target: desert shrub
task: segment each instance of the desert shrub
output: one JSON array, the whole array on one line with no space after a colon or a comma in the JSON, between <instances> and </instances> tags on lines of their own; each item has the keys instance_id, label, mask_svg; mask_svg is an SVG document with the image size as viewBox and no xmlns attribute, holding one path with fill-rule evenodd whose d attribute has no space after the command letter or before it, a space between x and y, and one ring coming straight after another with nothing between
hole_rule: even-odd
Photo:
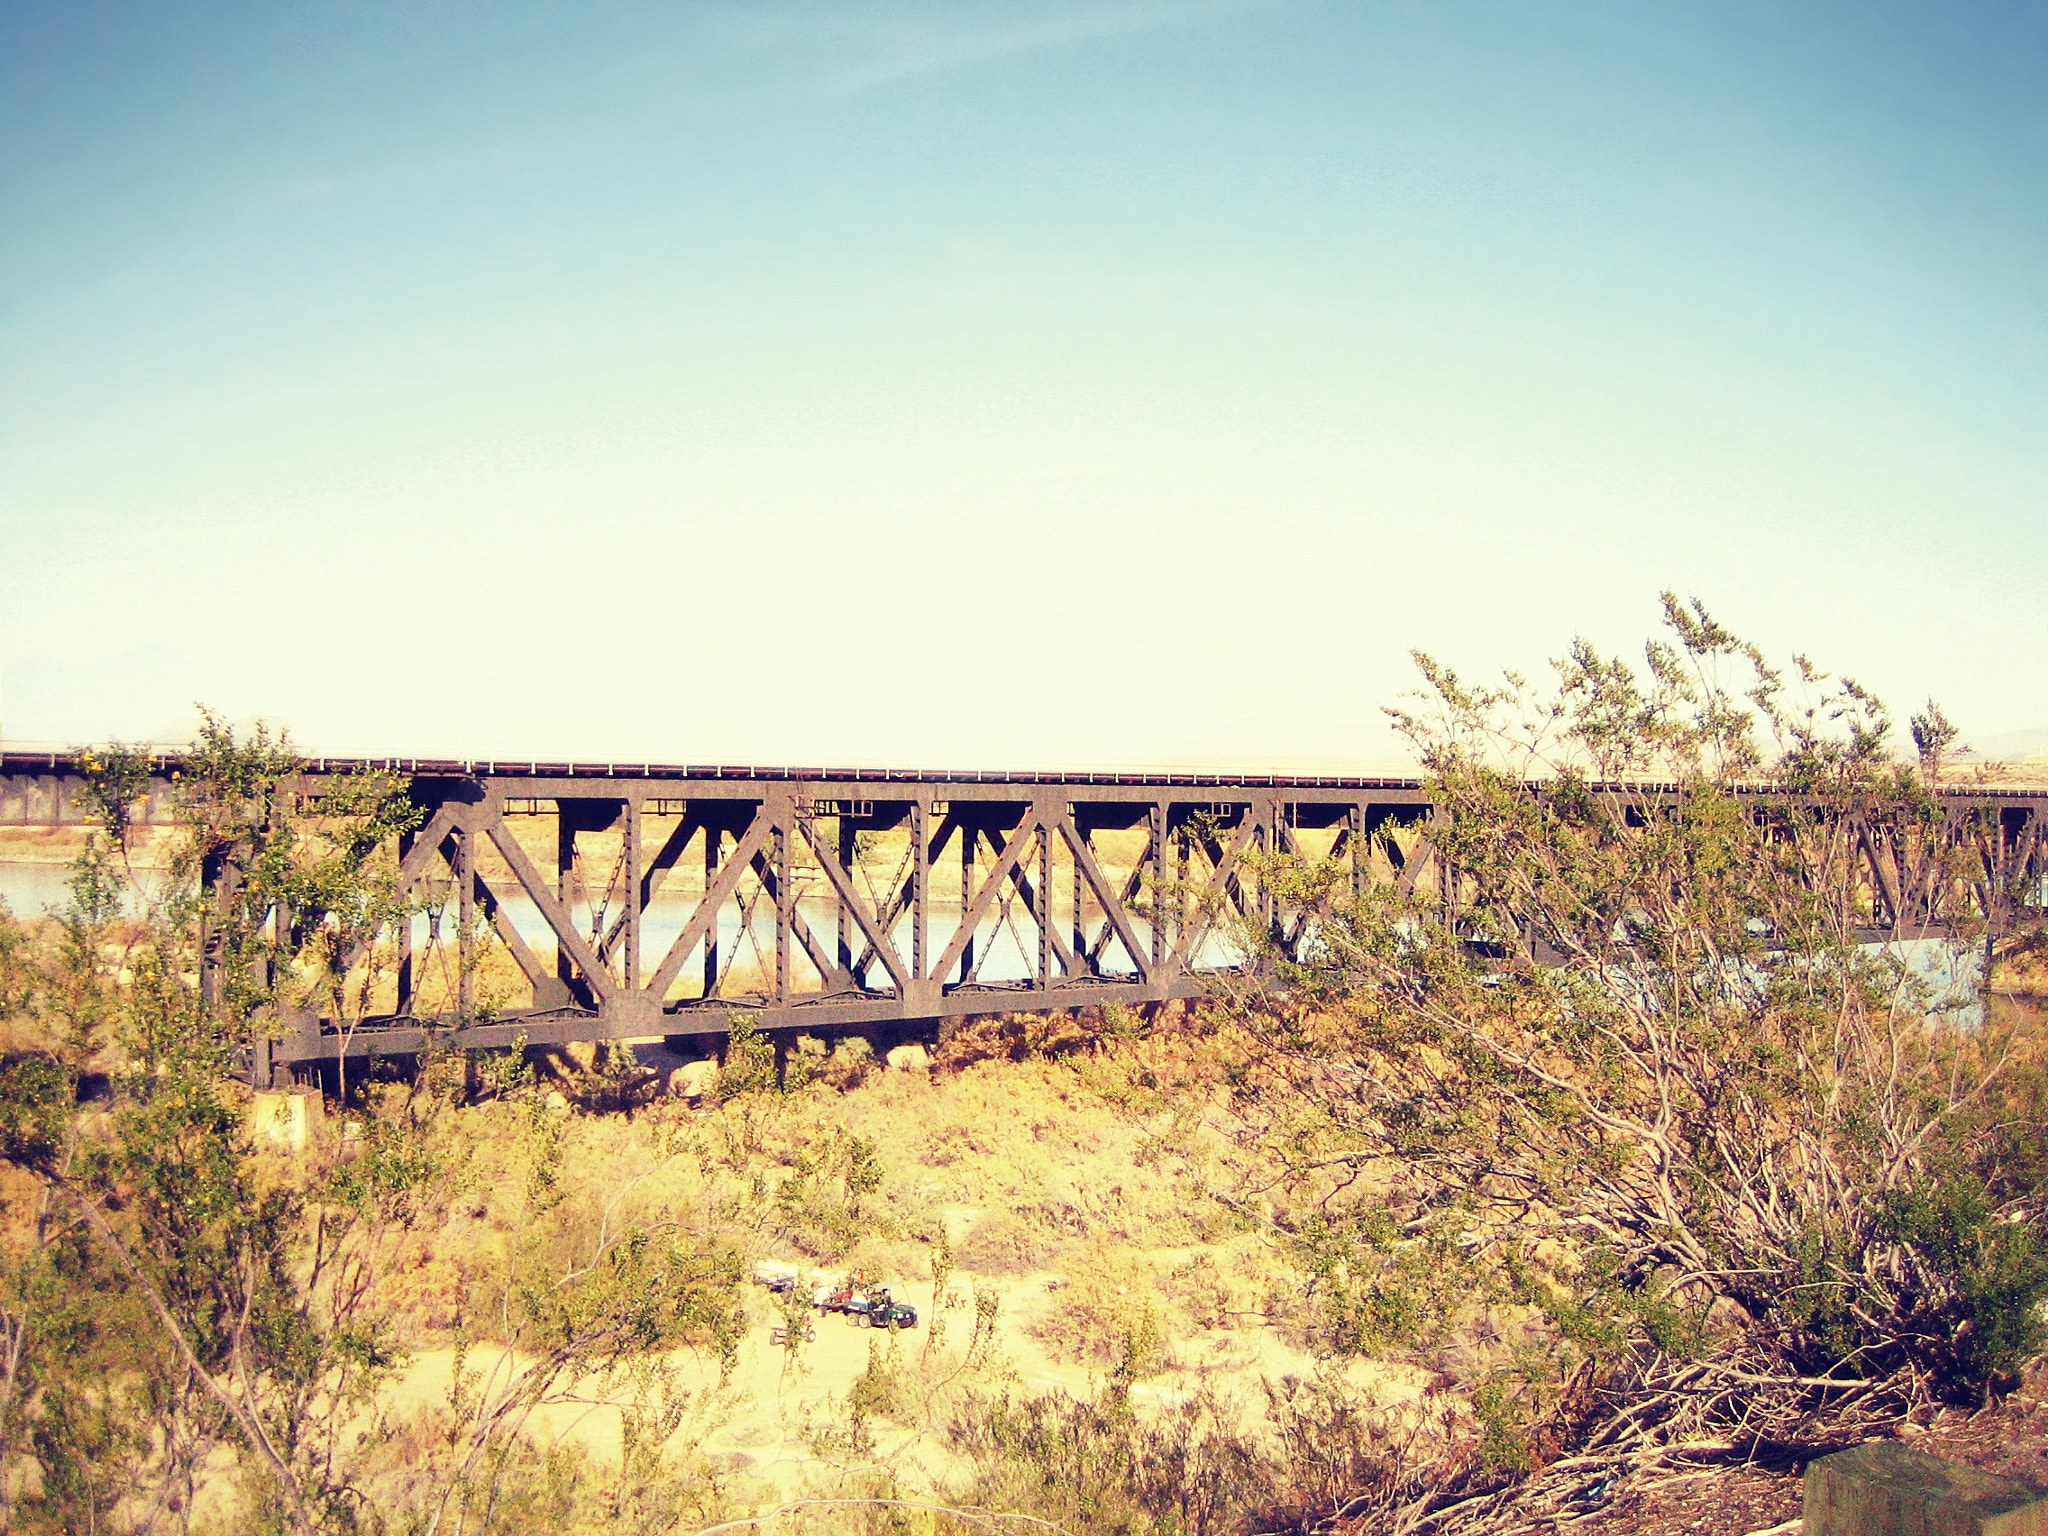
<instances>
[{"instance_id":1,"label":"desert shrub","mask_svg":"<svg viewBox=\"0 0 2048 1536\"><path fill-rule=\"evenodd\" d=\"M959 1263L974 1272L994 1276L1012 1276L1041 1269L1058 1250L1058 1245L1043 1228L1012 1211L992 1211L979 1216L961 1239L957 1252Z\"/></svg>"},{"instance_id":2,"label":"desert shrub","mask_svg":"<svg viewBox=\"0 0 2048 1536\"><path fill-rule=\"evenodd\" d=\"M907 1419L915 1412L920 1400L919 1386L906 1367L900 1341L892 1332L886 1343L879 1337L870 1337L866 1364L849 1388L846 1400L849 1417L858 1422L877 1417L898 1420Z\"/></svg>"},{"instance_id":3,"label":"desert shrub","mask_svg":"<svg viewBox=\"0 0 2048 1536\"><path fill-rule=\"evenodd\" d=\"M805 1254L830 1261L842 1258L865 1237L883 1234L868 1205L882 1185L882 1169L876 1144L860 1136L840 1130L790 1152L790 1168L776 1188L773 1201L779 1232Z\"/></svg>"},{"instance_id":4,"label":"desert shrub","mask_svg":"<svg viewBox=\"0 0 2048 1536\"><path fill-rule=\"evenodd\" d=\"M1012 1031L1007 1030L1005 1016L969 1016L950 1021L942 1028L934 1058L934 1065L942 1070L957 1070L985 1061L1018 1059L1017 1042Z\"/></svg>"},{"instance_id":5,"label":"desert shrub","mask_svg":"<svg viewBox=\"0 0 2048 1536\"><path fill-rule=\"evenodd\" d=\"M1468 1388L1475 1429L1461 1470L1400 1496L1459 1508L1453 1523L1493 1518L1492 1497L1560 1498L1587 1469L1856 1436L1941 1398L1979 1400L2041 1350L2048 1284L2039 1165L2014 1149L2043 1045L2038 1020L1971 1020L1911 950L1870 942L1883 903L1903 900L1878 872L1876 848L1928 916L1951 924L1957 950L1981 943L1987 877L1917 773L1886 756L1887 716L1866 691L1800 666L1802 696L1703 612L1666 600L1674 641L1651 644L1642 671L1580 645L1560 664L1556 690L1473 688L1424 657L1427 710L1398 714L1427 765L1431 818L1401 854L1408 878L1355 889L1351 863L1269 860L1262 871L1306 941L1290 954L1266 931L1246 931L1254 972L1270 979L1240 999L1248 1066L1236 1093L1245 1134L1289 1164L1274 1237L1297 1255L1319 1346L1336 1354L1406 1349L1447 1369Z\"/></svg>"},{"instance_id":6,"label":"desert shrub","mask_svg":"<svg viewBox=\"0 0 2048 1536\"><path fill-rule=\"evenodd\" d=\"M1284 1505L1285 1469L1257 1438L1238 1429L1233 1406L1205 1393L1172 1403L1156 1414L1141 1415L1132 1409L1127 1384L1115 1383L1091 1400L1056 1393L1025 1397L973 1397L954 1415L947 1443L972 1469L955 1496L963 1504L1028 1513L1070 1530L1133 1536L1194 1536L1250 1529L1288 1529L1256 1517ZM976 1527L963 1517L947 1517L938 1529L964 1533Z\"/></svg>"},{"instance_id":7,"label":"desert shrub","mask_svg":"<svg viewBox=\"0 0 2048 1536\"><path fill-rule=\"evenodd\" d=\"M145 889L128 858L127 813L147 775L142 754L117 750L80 756L100 825L75 867L71 909L32 938L0 916L0 1010L41 1039L41 1049L0 1061L0 1152L9 1196L0 1271L0 1526L21 1530L154 1528L207 1492L226 1520L308 1536L459 1506L470 1529L492 1525L525 1464L535 1498L563 1480L531 1458L520 1427L532 1409L572 1394L650 1389L612 1489L581 1508L635 1509L676 1398L660 1386L659 1354L689 1343L724 1354L735 1337L740 1267L734 1245L600 1201L571 1201L559 1154L571 1119L510 1078L488 1119L522 1131L522 1225L494 1273L501 1331L519 1365L477 1384L460 1371L445 1436L385 1488L362 1421L404 1362L406 1306L460 1329L471 1276L434 1257L421 1236L460 1198L479 1211L505 1191L474 1192L447 1133L464 1075L453 1058L430 1060L405 1084L389 1071L351 1069L339 1100L346 1128L289 1161L257 1149L245 1124L253 1045L301 1007L359 1020L376 992L379 937L410 914L396 891L395 840L420 819L398 780L374 773L329 780L319 801L306 803L289 743L262 730L242 739L209 716L179 778L166 865ZM671 1526L683 1502L647 1515Z\"/></svg>"},{"instance_id":8,"label":"desert shrub","mask_svg":"<svg viewBox=\"0 0 2048 1536\"><path fill-rule=\"evenodd\" d=\"M1073 1011L1049 1013L1009 1014L968 1016L951 1022L942 1030L933 1063L943 1070L958 1070L987 1060L1021 1061L1065 1057L1089 1048L1098 1032Z\"/></svg>"},{"instance_id":9,"label":"desert shrub","mask_svg":"<svg viewBox=\"0 0 2048 1536\"><path fill-rule=\"evenodd\" d=\"M865 1038L850 1036L835 1043L828 1054L813 1069L814 1079L833 1089L844 1092L858 1088L880 1068L872 1046Z\"/></svg>"},{"instance_id":10,"label":"desert shrub","mask_svg":"<svg viewBox=\"0 0 2048 1536\"><path fill-rule=\"evenodd\" d=\"M717 1095L721 1103L772 1090L777 1086L774 1044L757 1027L749 1015L736 1011L729 1015L726 1049L717 1079Z\"/></svg>"},{"instance_id":11,"label":"desert shrub","mask_svg":"<svg viewBox=\"0 0 2048 1536\"><path fill-rule=\"evenodd\" d=\"M1172 1269L1160 1282L1160 1291L1194 1327L1207 1329L1232 1327L1235 1308L1234 1290L1214 1255L1203 1252Z\"/></svg>"},{"instance_id":12,"label":"desert shrub","mask_svg":"<svg viewBox=\"0 0 2048 1536\"><path fill-rule=\"evenodd\" d=\"M591 1042L533 1049L530 1062L518 1062L580 1108L599 1113L615 1112L645 1103L658 1092L658 1075L640 1063L631 1045L625 1042ZM479 1092L501 1094L519 1086L519 1077L507 1060L470 1068ZM476 1053L480 1062L487 1060L482 1053Z\"/></svg>"},{"instance_id":13,"label":"desert shrub","mask_svg":"<svg viewBox=\"0 0 2048 1536\"><path fill-rule=\"evenodd\" d=\"M473 1536L512 1536L537 1529L577 1536L605 1533L660 1533L710 1524L738 1513L719 1468L698 1450L692 1425L679 1427L683 1405L641 1402L625 1412L619 1459L598 1458L574 1440L551 1443L525 1432L506 1436L458 1491L457 1503L442 1506L440 1467L461 1439L460 1422L440 1404L405 1416L381 1416L361 1458L360 1475L377 1500L364 1528L414 1536L436 1529L458 1529Z\"/></svg>"},{"instance_id":14,"label":"desert shrub","mask_svg":"<svg viewBox=\"0 0 2048 1536\"><path fill-rule=\"evenodd\" d=\"M1043 1312L1028 1325L1028 1331L1052 1356L1102 1368L1117 1368L1133 1380L1158 1373L1168 1365L1168 1330L1182 1321L1160 1293L1153 1267L1135 1254L1097 1244L1066 1265Z\"/></svg>"}]
</instances>

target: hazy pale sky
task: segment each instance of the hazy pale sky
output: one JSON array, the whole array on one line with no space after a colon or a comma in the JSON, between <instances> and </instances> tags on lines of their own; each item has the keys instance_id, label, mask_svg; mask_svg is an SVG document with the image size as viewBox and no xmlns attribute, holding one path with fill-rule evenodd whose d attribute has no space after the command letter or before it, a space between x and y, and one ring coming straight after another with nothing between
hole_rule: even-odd
<instances>
[{"instance_id":1,"label":"hazy pale sky","mask_svg":"<svg viewBox=\"0 0 2048 1536\"><path fill-rule=\"evenodd\" d=\"M309 751L686 761L1371 766L1392 756L1377 708L1409 686L1411 646L1470 671L1539 666L1577 634L1638 646L1670 585L1779 654L1803 648L1907 708L1935 692L1970 736L2048 726L2048 9L2030 4L989 3L804 5L13 3L0 8L0 728L12 742L170 736L195 702L284 722Z\"/></svg>"}]
</instances>

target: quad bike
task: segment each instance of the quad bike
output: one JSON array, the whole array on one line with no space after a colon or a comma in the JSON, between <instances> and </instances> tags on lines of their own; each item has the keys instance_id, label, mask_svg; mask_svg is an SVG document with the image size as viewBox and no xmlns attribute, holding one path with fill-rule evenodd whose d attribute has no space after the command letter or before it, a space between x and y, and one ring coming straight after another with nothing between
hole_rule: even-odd
<instances>
[{"instance_id":1,"label":"quad bike","mask_svg":"<svg viewBox=\"0 0 2048 1536\"><path fill-rule=\"evenodd\" d=\"M869 1293L850 1284L845 1284L827 1293L816 1303L819 1311L848 1313L866 1306L869 1299ZM879 1293L886 1296L886 1291Z\"/></svg>"},{"instance_id":2,"label":"quad bike","mask_svg":"<svg viewBox=\"0 0 2048 1536\"><path fill-rule=\"evenodd\" d=\"M867 1307L861 1322L871 1328L908 1329L917 1326L918 1316L913 1307L884 1299Z\"/></svg>"},{"instance_id":3,"label":"quad bike","mask_svg":"<svg viewBox=\"0 0 2048 1536\"><path fill-rule=\"evenodd\" d=\"M878 1308L886 1308L892 1304L888 1289L877 1287L864 1292L856 1291L849 1294L832 1309L843 1313L849 1326L869 1326L868 1320L871 1313Z\"/></svg>"}]
</instances>

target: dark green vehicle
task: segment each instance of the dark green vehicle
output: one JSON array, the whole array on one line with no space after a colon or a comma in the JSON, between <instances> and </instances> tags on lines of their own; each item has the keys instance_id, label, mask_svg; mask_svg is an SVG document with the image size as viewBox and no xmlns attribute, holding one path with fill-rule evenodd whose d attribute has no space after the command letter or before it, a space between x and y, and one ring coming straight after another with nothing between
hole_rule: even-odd
<instances>
[{"instance_id":1,"label":"dark green vehicle","mask_svg":"<svg viewBox=\"0 0 2048 1536\"><path fill-rule=\"evenodd\" d=\"M915 1309L892 1299L886 1289L878 1288L864 1295L855 1294L841 1301L835 1298L837 1309L843 1311L850 1325L865 1327L907 1329L916 1326L918 1319Z\"/></svg>"},{"instance_id":2,"label":"dark green vehicle","mask_svg":"<svg viewBox=\"0 0 2048 1536\"><path fill-rule=\"evenodd\" d=\"M864 1315L864 1325L873 1328L910 1329L917 1325L918 1315L914 1307L886 1299L880 1299L870 1304Z\"/></svg>"}]
</instances>

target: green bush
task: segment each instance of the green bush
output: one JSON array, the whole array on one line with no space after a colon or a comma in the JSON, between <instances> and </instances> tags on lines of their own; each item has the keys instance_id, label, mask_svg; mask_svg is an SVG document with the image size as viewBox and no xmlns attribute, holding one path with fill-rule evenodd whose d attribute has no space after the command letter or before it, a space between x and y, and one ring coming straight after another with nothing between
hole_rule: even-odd
<instances>
[{"instance_id":1,"label":"green bush","mask_svg":"<svg viewBox=\"0 0 2048 1536\"><path fill-rule=\"evenodd\" d=\"M1304 1272L1309 1339L1334 1355L1399 1351L1464 1383L1474 1417L1461 1471L1421 1498L1466 1499L1459 1521L1492 1517L1474 1488L1562 1498L1548 1463L1646 1465L1686 1445L1834 1444L1945 1398L1978 1402L2041 1352L2048 1269L2039 1154L2021 1128L2039 1122L2044 1029L2038 1014L1953 1007L1908 946L1869 942L1891 878L1949 925L1953 976L1984 941L1987 871L1921 773L1887 756L1888 717L1867 691L1800 663L1792 684L1700 610L1666 599L1672 639L1650 644L1640 667L1575 644L1551 689L1472 686L1423 656L1424 704L1394 713L1427 765L1428 819L1356 852L1384 873L1356 888L1353 861L1271 856L1251 862L1284 918L1242 931L1249 972L1265 980L1239 1001L1246 1062L1234 1095L1243 1135L1292 1169L1273 1197L1275 1234ZM2005 905L2039 923L2038 893L2012 891Z\"/></svg>"}]
</instances>

